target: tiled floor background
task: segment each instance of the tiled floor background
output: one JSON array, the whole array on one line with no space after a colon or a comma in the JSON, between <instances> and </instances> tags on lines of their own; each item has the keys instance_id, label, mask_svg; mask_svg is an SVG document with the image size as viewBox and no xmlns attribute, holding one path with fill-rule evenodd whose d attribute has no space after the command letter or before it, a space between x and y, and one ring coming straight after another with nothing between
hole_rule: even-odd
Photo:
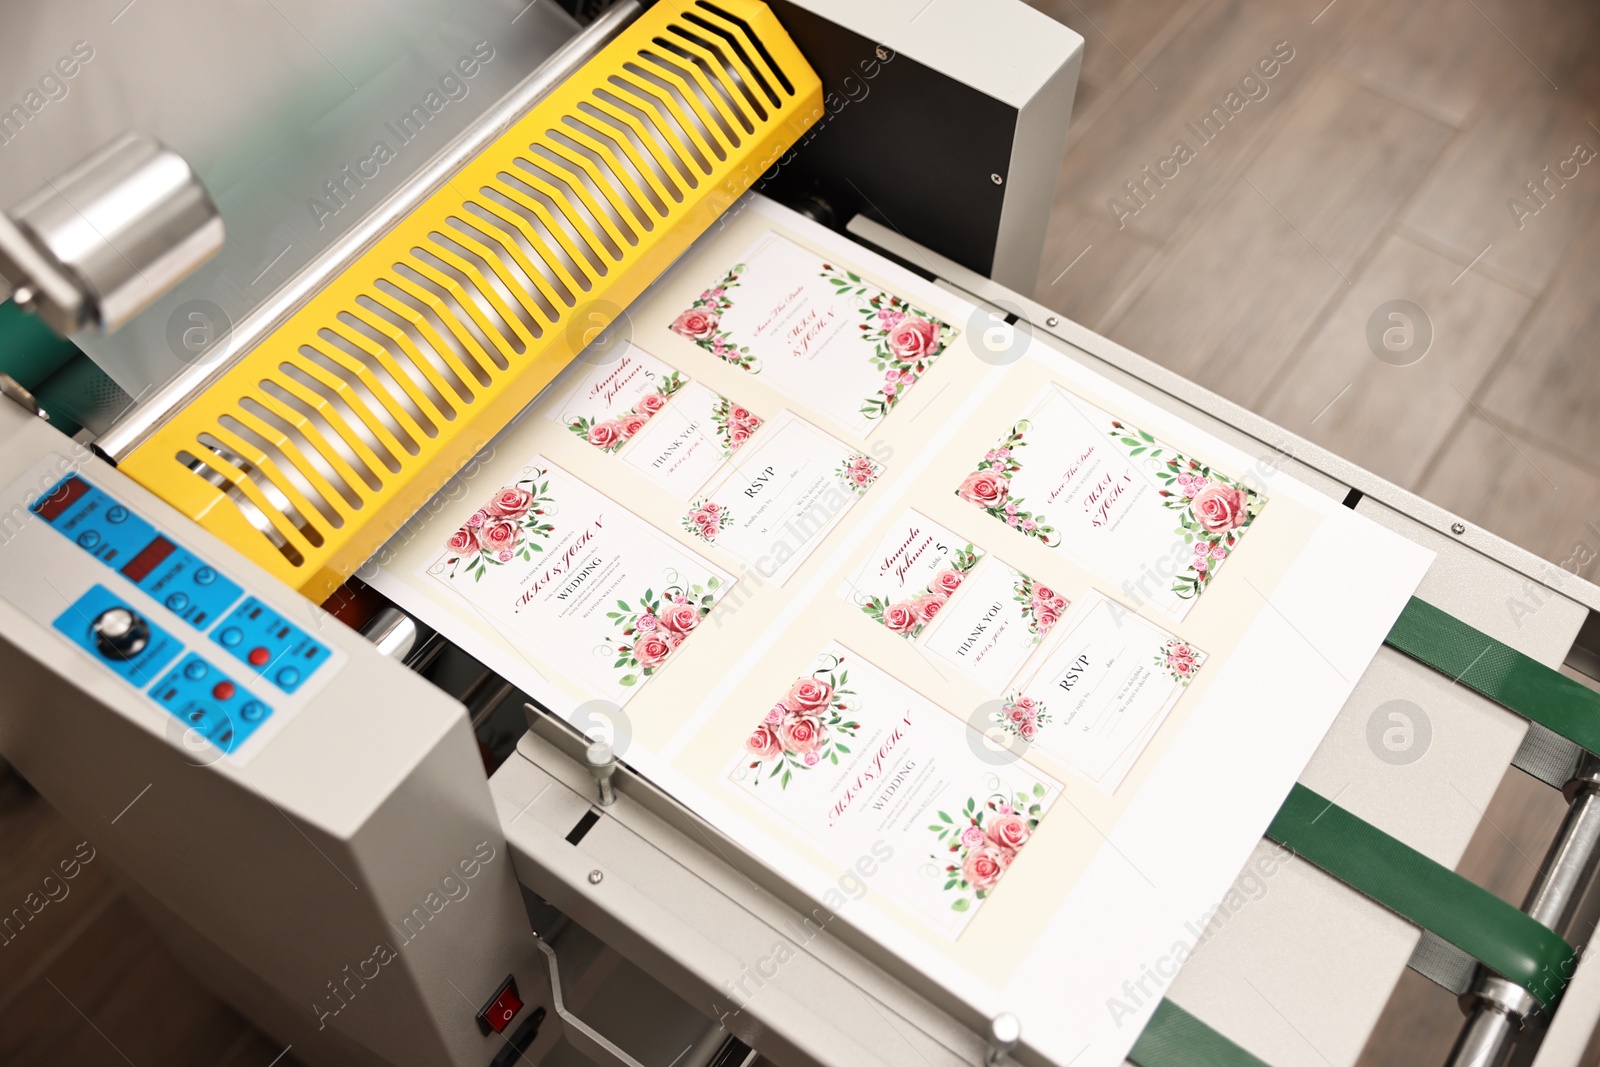
<instances>
[{"instance_id":1,"label":"tiled floor background","mask_svg":"<svg viewBox=\"0 0 1600 1067\"><path fill-rule=\"evenodd\" d=\"M1036 297L1081 322L1553 561L1600 555L1600 160L1567 163L1578 144L1600 151L1600 7L1577 0L1033 0L1087 39L1080 90ZM105 862L92 862L0 955L0 1063L10 1067L269 1067L282 1052L175 965L117 890ZM1460 869L1517 903L1562 813L1556 794L1512 771ZM83 837L16 781L0 782L0 901L21 900ZM1364 1067L1441 1064L1461 1019L1450 997L1408 974L1363 1059ZM1365 339L1368 316L1393 298L1416 302L1432 322L1433 344L1421 361L1400 368L1376 360ZM1188 131L1281 41L1294 56L1207 144ZM1119 217L1107 205L1183 139L1195 157ZM1536 201L1525 187L1548 169L1556 174ZM1518 196L1529 206L1520 226L1507 201Z\"/></svg>"}]
</instances>

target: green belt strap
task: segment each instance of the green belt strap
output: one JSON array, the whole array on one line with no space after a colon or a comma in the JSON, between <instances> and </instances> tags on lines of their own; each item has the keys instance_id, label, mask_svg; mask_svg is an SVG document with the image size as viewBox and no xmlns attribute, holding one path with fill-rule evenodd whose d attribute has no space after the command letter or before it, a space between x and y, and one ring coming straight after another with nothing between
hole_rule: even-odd
<instances>
[{"instance_id":1,"label":"green belt strap","mask_svg":"<svg viewBox=\"0 0 1600 1067\"><path fill-rule=\"evenodd\" d=\"M1432 605L1413 596L1386 638L1386 643L1509 709L1594 753L1600 754L1600 694L1494 639Z\"/></svg>"},{"instance_id":2,"label":"green belt strap","mask_svg":"<svg viewBox=\"0 0 1600 1067\"><path fill-rule=\"evenodd\" d=\"M1164 999L1157 1007L1150 1021L1127 1057L1140 1067L1269 1067L1266 1063L1243 1049L1170 1001Z\"/></svg>"},{"instance_id":3,"label":"green belt strap","mask_svg":"<svg viewBox=\"0 0 1600 1067\"><path fill-rule=\"evenodd\" d=\"M0 372L11 377L28 390L35 390L42 381L77 354L78 350L72 342L60 338L38 317L23 310L10 300L0 301Z\"/></svg>"},{"instance_id":4,"label":"green belt strap","mask_svg":"<svg viewBox=\"0 0 1600 1067\"><path fill-rule=\"evenodd\" d=\"M1518 909L1303 786L1296 784L1269 828L1266 835L1396 913L1463 950L1505 978L1522 986L1548 1006L1557 1000L1572 969L1575 951L1563 938Z\"/></svg>"}]
</instances>

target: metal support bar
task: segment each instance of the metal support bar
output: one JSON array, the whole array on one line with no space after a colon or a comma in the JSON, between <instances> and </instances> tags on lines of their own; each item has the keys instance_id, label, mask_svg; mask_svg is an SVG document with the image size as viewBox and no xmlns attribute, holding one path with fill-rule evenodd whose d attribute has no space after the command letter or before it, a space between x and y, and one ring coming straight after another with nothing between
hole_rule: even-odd
<instances>
[{"instance_id":1,"label":"metal support bar","mask_svg":"<svg viewBox=\"0 0 1600 1067\"><path fill-rule=\"evenodd\" d=\"M1571 805L1559 831L1522 908L1530 916L1560 934L1567 929L1600 862L1600 759L1590 754L1563 790ZM1470 1014L1447 1063L1451 1067L1502 1067L1520 1031L1537 1003L1523 988L1482 970L1471 993L1463 1000Z\"/></svg>"}]
</instances>

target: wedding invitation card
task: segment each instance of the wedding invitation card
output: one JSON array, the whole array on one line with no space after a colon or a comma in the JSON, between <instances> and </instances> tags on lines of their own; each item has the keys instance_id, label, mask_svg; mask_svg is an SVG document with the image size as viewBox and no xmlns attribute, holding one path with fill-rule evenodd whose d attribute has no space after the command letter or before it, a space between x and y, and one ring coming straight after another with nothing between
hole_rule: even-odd
<instances>
[{"instance_id":1,"label":"wedding invitation card","mask_svg":"<svg viewBox=\"0 0 1600 1067\"><path fill-rule=\"evenodd\" d=\"M622 705L686 643L732 583L731 576L681 547L620 506L538 455L513 482L491 493L449 537L425 573L502 630L543 665L574 677L597 694Z\"/></svg>"},{"instance_id":2,"label":"wedding invitation card","mask_svg":"<svg viewBox=\"0 0 1600 1067\"><path fill-rule=\"evenodd\" d=\"M961 478L954 492L1013 530L1044 545L1070 553L1137 603L1147 603L1181 619L1216 575L1267 502L1262 495L1053 384Z\"/></svg>"},{"instance_id":3,"label":"wedding invitation card","mask_svg":"<svg viewBox=\"0 0 1600 1067\"><path fill-rule=\"evenodd\" d=\"M840 866L848 868L859 855L871 854L880 861L875 884L953 938L963 930L1022 853L1061 790L1059 784L1021 762L998 764L978 758L973 729L839 644L830 643L809 670L776 695L769 709L752 709L752 729L726 778L797 827Z\"/></svg>"},{"instance_id":4,"label":"wedding invitation card","mask_svg":"<svg viewBox=\"0 0 1600 1067\"><path fill-rule=\"evenodd\" d=\"M857 271L824 259L775 233L766 233L673 319L670 328L717 358L759 377L802 405L829 418L857 436L864 436L897 405L955 338L960 331L896 295L867 282Z\"/></svg>"}]
</instances>

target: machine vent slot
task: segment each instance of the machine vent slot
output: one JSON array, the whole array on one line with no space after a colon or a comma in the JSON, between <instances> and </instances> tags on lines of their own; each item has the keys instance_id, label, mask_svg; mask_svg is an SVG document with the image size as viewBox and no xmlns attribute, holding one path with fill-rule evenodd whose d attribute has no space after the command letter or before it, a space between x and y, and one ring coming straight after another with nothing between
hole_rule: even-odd
<instances>
[{"instance_id":1,"label":"machine vent slot","mask_svg":"<svg viewBox=\"0 0 1600 1067\"><path fill-rule=\"evenodd\" d=\"M821 114L821 87L766 6L750 0L655 5L441 187L123 461L124 470L248 552L270 545L274 571L313 596L330 591L569 360L584 334L564 328L576 310L588 327L625 305Z\"/></svg>"}]
</instances>

